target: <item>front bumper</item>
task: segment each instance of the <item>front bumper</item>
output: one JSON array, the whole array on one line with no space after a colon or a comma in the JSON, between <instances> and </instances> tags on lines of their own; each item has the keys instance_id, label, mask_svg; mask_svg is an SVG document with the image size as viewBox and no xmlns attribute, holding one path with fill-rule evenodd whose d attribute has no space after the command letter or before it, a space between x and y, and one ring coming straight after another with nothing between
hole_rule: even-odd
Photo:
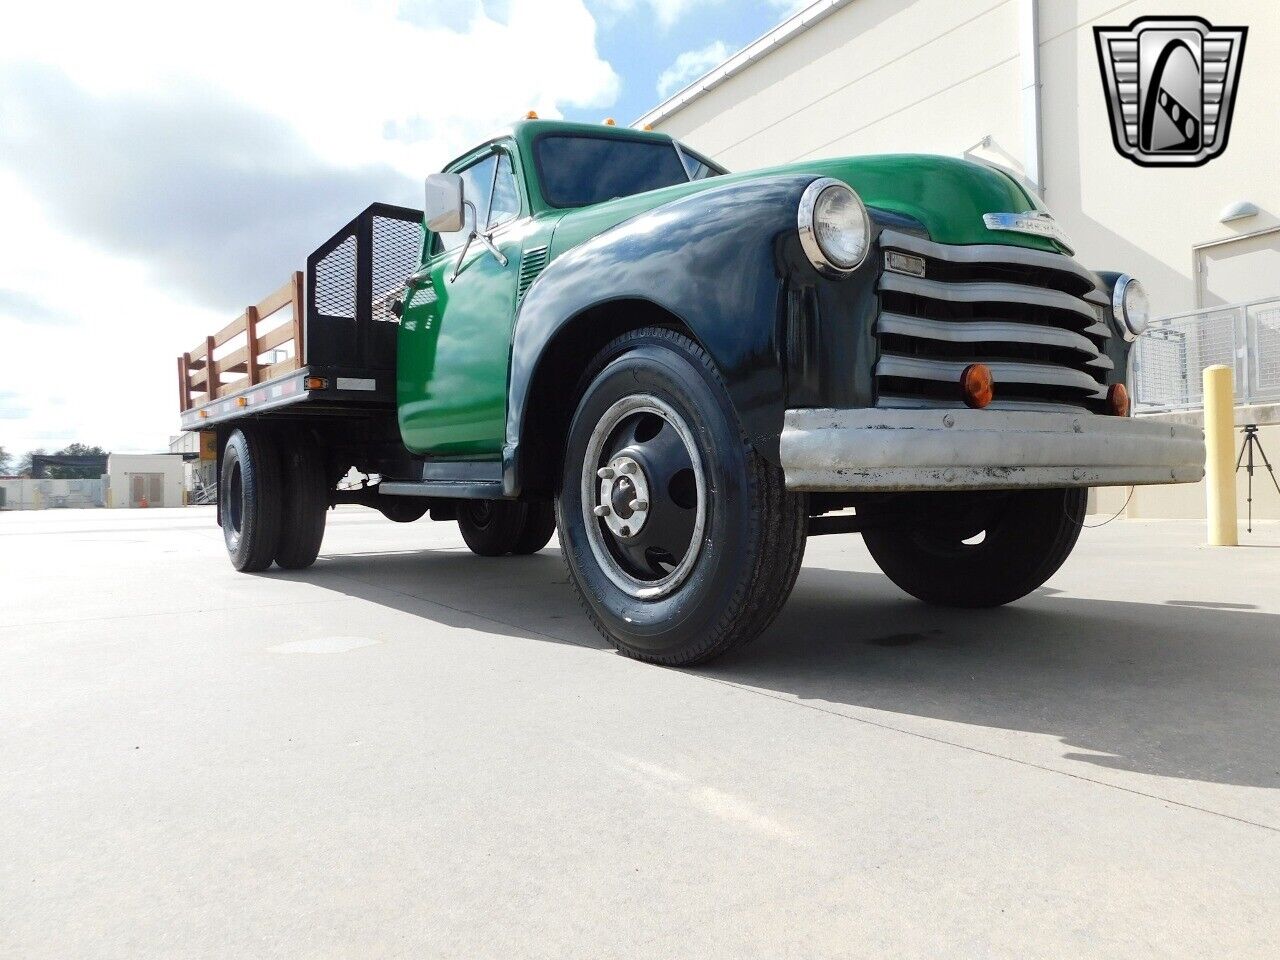
<instances>
[{"instance_id":1,"label":"front bumper","mask_svg":"<svg viewBox=\"0 0 1280 960\"><path fill-rule=\"evenodd\" d=\"M1088 414L987 410L787 409L779 450L788 490L813 492L962 490L1108 486L1194 482L1203 477L1205 456L1202 433L1199 429L1153 421Z\"/></svg>"}]
</instances>

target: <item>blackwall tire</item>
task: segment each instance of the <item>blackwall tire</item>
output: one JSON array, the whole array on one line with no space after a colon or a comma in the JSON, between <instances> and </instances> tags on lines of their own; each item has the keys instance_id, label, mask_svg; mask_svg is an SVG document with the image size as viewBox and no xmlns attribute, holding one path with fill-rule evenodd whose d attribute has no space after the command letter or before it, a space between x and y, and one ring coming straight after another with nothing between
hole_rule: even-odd
<instances>
[{"instance_id":1,"label":"blackwall tire","mask_svg":"<svg viewBox=\"0 0 1280 960\"><path fill-rule=\"evenodd\" d=\"M875 562L890 580L907 593L930 604L964 608L992 607L1010 603L1040 587L1062 566L1078 540L1088 497L1085 488L1018 491L1002 499L983 521L969 522L967 527L948 530L945 524L924 524L913 528L889 527L864 530L864 540ZM963 543L981 531L983 538L980 543Z\"/></svg>"},{"instance_id":2,"label":"blackwall tire","mask_svg":"<svg viewBox=\"0 0 1280 960\"><path fill-rule=\"evenodd\" d=\"M556 529L556 521L554 505L551 501L536 501L528 503L523 528L518 536L511 552L515 555L529 555L539 552L547 545Z\"/></svg>"},{"instance_id":3,"label":"blackwall tire","mask_svg":"<svg viewBox=\"0 0 1280 960\"><path fill-rule=\"evenodd\" d=\"M765 460L745 438L726 389L710 357L690 339L669 329L649 328L624 334L601 351L589 371L568 434L565 461L556 503L560 545L575 588L592 622L621 653L645 661L680 667L704 662L751 641L774 619L792 590L803 556L807 521L805 497L785 491L781 469Z\"/></svg>"},{"instance_id":4,"label":"blackwall tire","mask_svg":"<svg viewBox=\"0 0 1280 960\"><path fill-rule=\"evenodd\" d=\"M233 430L223 451L219 487L220 512L225 544L233 566L241 572L257 572L267 569L273 561L279 541L282 503L279 454L269 434L249 427Z\"/></svg>"},{"instance_id":5,"label":"blackwall tire","mask_svg":"<svg viewBox=\"0 0 1280 960\"><path fill-rule=\"evenodd\" d=\"M281 527L274 561L282 569L303 569L313 564L319 553L324 535L328 505L328 493L324 460L315 444L302 437L285 442L280 449L282 492Z\"/></svg>"}]
</instances>

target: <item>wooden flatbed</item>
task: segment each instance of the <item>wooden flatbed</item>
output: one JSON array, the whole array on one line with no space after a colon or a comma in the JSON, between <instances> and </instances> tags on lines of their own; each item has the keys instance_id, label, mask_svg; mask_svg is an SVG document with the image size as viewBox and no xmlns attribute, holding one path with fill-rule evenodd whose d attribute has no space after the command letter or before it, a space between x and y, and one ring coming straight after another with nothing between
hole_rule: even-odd
<instances>
[{"instance_id":1,"label":"wooden flatbed","mask_svg":"<svg viewBox=\"0 0 1280 960\"><path fill-rule=\"evenodd\" d=\"M191 431L213 429L241 419L262 417L335 417L395 419L396 320L390 304L419 262L422 211L374 203L309 255L306 273L298 271L262 301L247 306L235 320L177 358L181 429Z\"/></svg>"}]
</instances>

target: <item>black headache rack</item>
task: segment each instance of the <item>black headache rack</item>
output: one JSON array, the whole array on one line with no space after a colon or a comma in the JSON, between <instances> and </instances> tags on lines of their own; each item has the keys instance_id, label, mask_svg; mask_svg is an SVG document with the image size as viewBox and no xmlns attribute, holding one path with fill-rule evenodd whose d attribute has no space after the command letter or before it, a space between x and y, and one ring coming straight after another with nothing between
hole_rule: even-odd
<instances>
[{"instance_id":1,"label":"black headache rack","mask_svg":"<svg viewBox=\"0 0 1280 960\"><path fill-rule=\"evenodd\" d=\"M178 357L181 425L184 430L206 429L228 421L271 413L277 416L355 416L374 418L394 416L398 319L392 312L392 301L403 292L405 281L420 265L423 211L373 203L308 256L305 275L297 272L286 284L195 349Z\"/></svg>"}]
</instances>

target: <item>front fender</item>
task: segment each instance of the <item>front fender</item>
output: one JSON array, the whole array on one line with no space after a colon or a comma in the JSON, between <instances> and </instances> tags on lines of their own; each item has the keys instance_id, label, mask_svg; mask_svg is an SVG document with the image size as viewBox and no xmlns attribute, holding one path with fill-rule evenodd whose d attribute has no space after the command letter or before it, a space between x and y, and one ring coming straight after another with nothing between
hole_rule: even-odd
<instances>
[{"instance_id":1,"label":"front fender","mask_svg":"<svg viewBox=\"0 0 1280 960\"><path fill-rule=\"evenodd\" d=\"M645 301L678 318L712 358L727 387L744 432L761 454L776 464L785 406L786 382L783 359L786 260L782 246L796 234L796 212L801 193L814 178L812 174L785 174L711 188L642 213L601 233L555 259L528 290L517 315L513 337L504 466L509 494L518 491L520 442L528 417L528 402L535 375L558 331L583 313L615 301Z\"/></svg>"}]
</instances>

